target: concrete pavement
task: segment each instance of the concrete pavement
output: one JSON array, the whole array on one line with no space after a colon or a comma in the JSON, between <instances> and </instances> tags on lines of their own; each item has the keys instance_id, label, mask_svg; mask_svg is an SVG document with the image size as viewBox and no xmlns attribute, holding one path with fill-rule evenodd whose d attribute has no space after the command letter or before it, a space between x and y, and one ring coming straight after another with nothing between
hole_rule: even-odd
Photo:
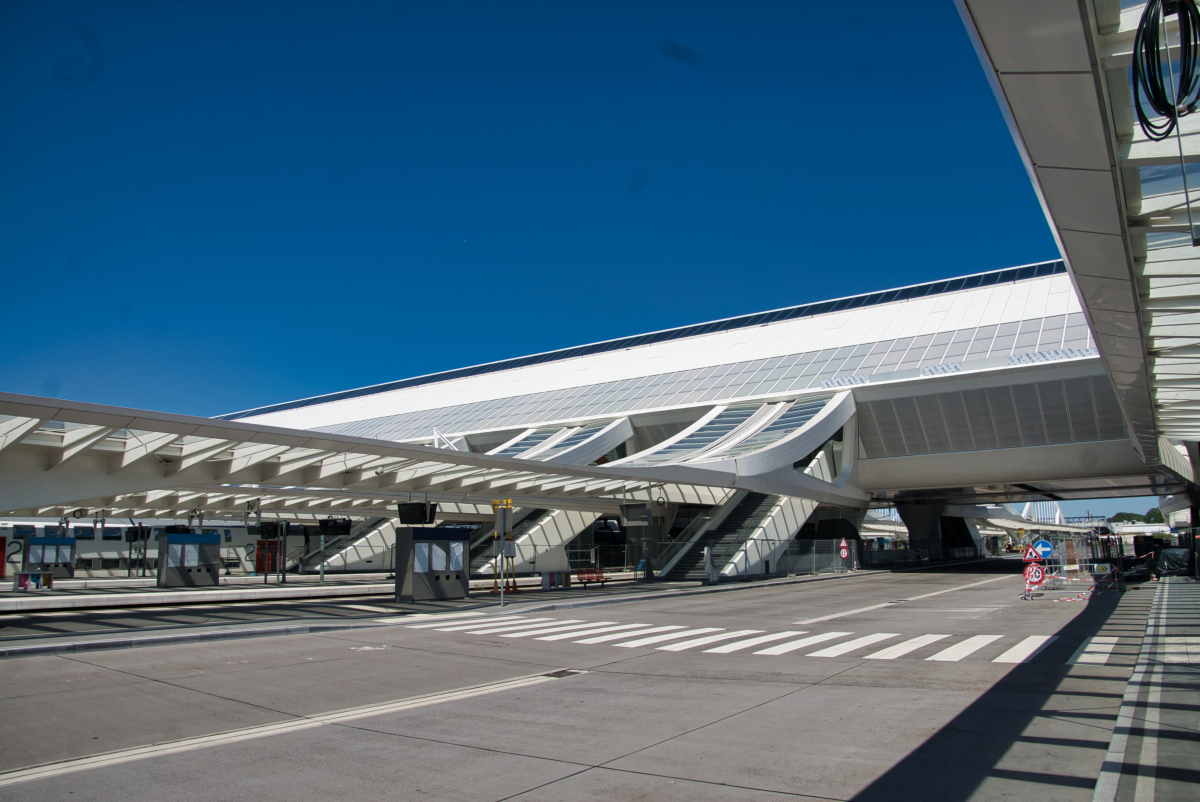
<instances>
[{"instance_id":1,"label":"concrete pavement","mask_svg":"<svg viewBox=\"0 0 1200 802\"><path fill-rule=\"evenodd\" d=\"M1155 590L1147 587L1082 603L1020 600L1021 579L997 562L949 570L635 601L623 604L454 621L440 619L255 641L230 641L0 662L0 712L21 731L0 754L0 793L26 799L163 799L200 789L209 798L318 799L681 799L1091 799L1141 646ZM12 770L64 760L30 780ZM153 754L120 752L158 743Z\"/></svg>"}]
</instances>

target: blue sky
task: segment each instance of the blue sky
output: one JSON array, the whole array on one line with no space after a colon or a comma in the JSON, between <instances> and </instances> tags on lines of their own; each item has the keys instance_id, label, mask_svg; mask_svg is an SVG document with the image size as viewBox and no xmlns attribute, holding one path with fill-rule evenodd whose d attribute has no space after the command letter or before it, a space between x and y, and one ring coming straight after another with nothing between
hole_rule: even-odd
<instances>
[{"instance_id":1,"label":"blue sky","mask_svg":"<svg viewBox=\"0 0 1200 802\"><path fill-rule=\"evenodd\" d=\"M4 390L206 416L466 365L759 310L1054 258L1051 237L953 3L640 2L592 4L551 2L32 2L9 0L0 6L0 252L8 317L0 338Z\"/></svg>"}]
</instances>

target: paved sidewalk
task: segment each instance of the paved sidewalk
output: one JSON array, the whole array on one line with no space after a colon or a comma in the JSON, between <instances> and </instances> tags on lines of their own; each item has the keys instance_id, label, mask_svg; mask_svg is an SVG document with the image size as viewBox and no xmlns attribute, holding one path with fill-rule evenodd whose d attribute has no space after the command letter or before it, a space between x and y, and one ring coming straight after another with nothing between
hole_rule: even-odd
<instances>
[{"instance_id":1,"label":"paved sidewalk","mask_svg":"<svg viewBox=\"0 0 1200 802\"><path fill-rule=\"evenodd\" d=\"M1129 681L1105 762L1094 792L1093 802L1116 802L1154 800L1177 802L1196 800L1200 783L1200 582L1191 578L1164 578L1157 586L1137 664Z\"/></svg>"}]
</instances>

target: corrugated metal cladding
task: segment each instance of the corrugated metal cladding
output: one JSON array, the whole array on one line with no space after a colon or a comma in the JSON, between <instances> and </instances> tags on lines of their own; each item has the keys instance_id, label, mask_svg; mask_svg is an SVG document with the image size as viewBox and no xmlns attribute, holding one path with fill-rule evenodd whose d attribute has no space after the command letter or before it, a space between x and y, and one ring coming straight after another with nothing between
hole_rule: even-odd
<instances>
[{"instance_id":1,"label":"corrugated metal cladding","mask_svg":"<svg viewBox=\"0 0 1200 802\"><path fill-rule=\"evenodd\" d=\"M1107 377L1088 377L955 392L919 395L858 404L861 439L867 458L905 456L1124 439L1128 437L1115 394Z\"/></svg>"}]
</instances>

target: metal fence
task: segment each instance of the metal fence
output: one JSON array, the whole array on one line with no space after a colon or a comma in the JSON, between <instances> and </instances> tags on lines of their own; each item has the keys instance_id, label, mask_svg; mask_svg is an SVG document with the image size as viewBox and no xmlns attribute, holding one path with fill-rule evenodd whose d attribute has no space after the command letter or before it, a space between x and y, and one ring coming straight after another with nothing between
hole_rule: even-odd
<instances>
[{"instance_id":1,"label":"metal fence","mask_svg":"<svg viewBox=\"0 0 1200 802\"><path fill-rule=\"evenodd\" d=\"M634 563L633 550L641 546L633 544L622 544L620 545L596 545L588 547L567 548L568 565L571 570L594 568L613 570L630 570Z\"/></svg>"},{"instance_id":2,"label":"metal fence","mask_svg":"<svg viewBox=\"0 0 1200 802\"><path fill-rule=\"evenodd\" d=\"M784 553L779 556L777 573L790 574L814 574L848 572L860 568L855 541L848 541L847 558L841 558L839 551L840 540L791 540Z\"/></svg>"},{"instance_id":3,"label":"metal fence","mask_svg":"<svg viewBox=\"0 0 1200 802\"><path fill-rule=\"evenodd\" d=\"M1107 563L1052 563L1040 567L1043 573L1043 579L1039 582L1030 582L1027 574L1026 588L1022 598L1028 600L1040 597L1059 597L1054 601L1064 601L1087 600L1093 593L1108 591L1120 592L1124 590L1124 582L1122 573L1117 566Z\"/></svg>"}]
</instances>

